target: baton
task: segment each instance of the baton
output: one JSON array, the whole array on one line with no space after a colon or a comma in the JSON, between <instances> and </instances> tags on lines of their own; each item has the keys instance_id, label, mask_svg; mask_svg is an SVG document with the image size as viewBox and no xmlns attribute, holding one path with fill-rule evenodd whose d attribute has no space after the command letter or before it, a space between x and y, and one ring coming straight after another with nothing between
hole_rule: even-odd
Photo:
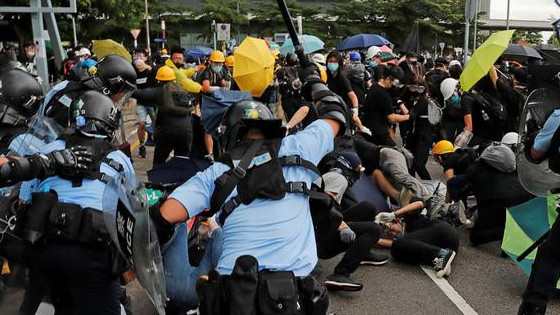
<instances>
[{"instance_id":1,"label":"baton","mask_svg":"<svg viewBox=\"0 0 560 315\"><path fill-rule=\"evenodd\" d=\"M544 242L550 233L550 230L544 234L528 248L515 259L519 262L521 262L527 256L535 249Z\"/></svg>"},{"instance_id":2,"label":"baton","mask_svg":"<svg viewBox=\"0 0 560 315\"><path fill-rule=\"evenodd\" d=\"M278 5L289 34L293 44L293 47L300 46L299 38L297 34L296 30L286 4L285 0L277 0Z\"/></svg>"}]
</instances>

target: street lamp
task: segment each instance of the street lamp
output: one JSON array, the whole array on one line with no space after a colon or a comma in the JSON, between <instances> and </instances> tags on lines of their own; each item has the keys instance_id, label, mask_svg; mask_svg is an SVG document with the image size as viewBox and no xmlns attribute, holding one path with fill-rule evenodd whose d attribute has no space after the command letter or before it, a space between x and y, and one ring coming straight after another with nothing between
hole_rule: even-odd
<instances>
[{"instance_id":1,"label":"street lamp","mask_svg":"<svg viewBox=\"0 0 560 315\"><path fill-rule=\"evenodd\" d=\"M145 0L145 15L146 33L146 40L148 53L151 57L150 37L149 24L148 2L148 0Z\"/></svg>"}]
</instances>

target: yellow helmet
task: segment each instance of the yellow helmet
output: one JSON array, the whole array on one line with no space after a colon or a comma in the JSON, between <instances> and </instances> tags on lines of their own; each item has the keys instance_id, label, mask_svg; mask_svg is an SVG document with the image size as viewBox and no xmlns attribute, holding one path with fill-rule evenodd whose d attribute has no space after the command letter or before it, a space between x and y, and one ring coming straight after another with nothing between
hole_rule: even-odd
<instances>
[{"instance_id":1,"label":"yellow helmet","mask_svg":"<svg viewBox=\"0 0 560 315\"><path fill-rule=\"evenodd\" d=\"M225 66L228 67L233 67L234 65L234 57L235 56L231 55L225 58Z\"/></svg>"},{"instance_id":2,"label":"yellow helmet","mask_svg":"<svg viewBox=\"0 0 560 315\"><path fill-rule=\"evenodd\" d=\"M454 145L449 141L447 140L441 140L435 144L432 150L433 155L438 155L452 153L455 151Z\"/></svg>"},{"instance_id":3,"label":"yellow helmet","mask_svg":"<svg viewBox=\"0 0 560 315\"><path fill-rule=\"evenodd\" d=\"M217 49L210 54L209 60L212 62L225 62L225 58L223 53Z\"/></svg>"},{"instance_id":4,"label":"yellow helmet","mask_svg":"<svg viewBox=\"0 0 560 315\"><path fill-rule=\"evenodd\" d=\"M161 55L165 55L169 53L168 52L167 49L162 49L161 51Z\"/></svg>"},{"instance_id":5,"label":"yellow helmet","mask_svg":"<svg viewBox=\"0 0 560 315\"><path fill-rule=\"evenodd\" d=\"M168 66L163 66L159 68L156 74L156 80L161 81L171 81L176 80L176 76L174 71L173 70L173 69Z\"/></svg>"}]
</instances>

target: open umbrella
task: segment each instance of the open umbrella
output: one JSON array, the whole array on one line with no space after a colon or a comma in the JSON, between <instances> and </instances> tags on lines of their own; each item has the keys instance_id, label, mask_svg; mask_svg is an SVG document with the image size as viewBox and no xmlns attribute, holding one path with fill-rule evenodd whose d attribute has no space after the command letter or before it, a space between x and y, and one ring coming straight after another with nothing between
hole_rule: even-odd
<instances>
[{"instance_id":1,"label":"open umbrella","mask_svg":"<svg viewBox=\"0 0 560 315\"><path fill-rule=\"evenodd\" d=\"M197 59L202 59L209 55L213 52L213 49L208 47L202 46L196 46L194 47L189 49L185 51L185 57L189 57L196 60Z\"/></svg>"},{"instance_id":2,"label":"open umbrella","mask_svg":"<svg viewBox=\"0 0 560 315\"><path fill-rule=\"evenodd\" d=\"M536 197L522 204L509 208L506 214L506 225L502 245L502 250L523 269L528 276L531 271L531 266L535 258L537 250L534 250L522 260L518 262L517 258L535 242L548 231L554 222L557 216L556 207L560 195L556 194L545 197Z\"/></svg>"},{"instance_id":3,"label":"open umbrella","mask_svg":"<svg viewBox=\"0 0 560 315\"><path fill-rule=\"evenodd\" d=\"M92 50L99 60L108 55L117 55L121 56L131 63L132 57L126 48L121 44L109 39L106 40L93 40Z\"/></svg>"},{"instance_id":4,"label":"open umbrella","mask_svg":"<svg viewBox=\"0 0 560 315\"><path fill-rule=\"evenodd\" d=\"M300 38L300 42L303 47L305 53L308 54L324 49L324 42L316 36L310 35L302 35ZM292 39L288 38L281 47L280 52L281 54L285 55L289 53L294 53L294 49Z\"/></svg>"},{"instance_id":5,"label":"open umbrella","mask_svg":"<svg viewBox=\"0 0 560 315\"><path fill-rule=\"evenodd\" d=\"M510 44L506 50L503 54L504 59L509 60L521 62L526 62L528 58L532 58L543 59L541 55L539 54L537 50L530 46L526 46L518 44Z\"/></svg>"},{"instance_id":6,"label":"open umbrella","mask_svg":"<svg viewBox=\"0 0 560 315\"><path fill-rule=\"evenodd\" d=\"M272 81L274 76L274 68L275 60L271 53L265 40L251 37L247 37L234 53L235 65L233 72L233 76L241 91L249 91L253 97L260 97L265 90Z\"/></svg>"},{"instance_id":7,"label":"open umbrella","mask_svg":"<svg viewBox=\"0 0 560 315\"><path fill-rule=\"evenodd\" d=\"M494 33L474 52L470 60L466 65L460 77L461 86L464 91L470 90L480 79L486 75L495 62L502 54L508 46L512 36L515 30L507 30Z\"/></svg>"},{"instance_id":8,"label":"open umbrella","mask_svg":"<svg viewBox=\"0 0 560 315\"><path fill-rule=\"evenodd\" d=\"M340 42L336 49L343 51L345 50L358 49L363 49L367 48L371 46L381 46L386 45L393 46L393 44L385 38L379 35L373 34L359 34L346 38Z\"/></svg>"}]
</instances>

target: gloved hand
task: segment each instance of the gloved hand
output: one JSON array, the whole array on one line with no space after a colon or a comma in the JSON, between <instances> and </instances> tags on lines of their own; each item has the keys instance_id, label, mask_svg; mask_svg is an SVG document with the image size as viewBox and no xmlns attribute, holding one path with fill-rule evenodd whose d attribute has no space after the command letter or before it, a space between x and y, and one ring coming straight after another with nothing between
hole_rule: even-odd
<instances>
[{"instance_id":1,"label":"gloved hand","mask_svg":"<svg viewBox=\"0 0 560 315\"><path fill-rule=\"evenodd\" d=\"M86 170L91 166L93 153L91 149L83 146L76 146L68 149L58 151L54 151L48 154L40 156L45 165L44 171L46 177L58 175L64 178L74 177L82 171Z\"/></svg>"},{"instance_id":2,"label":"gloved hand","mask_svg":"<svg viewBox=\"0 0 560 315\"><path fill-rule=\"evenodd\" d=\"M409 119L410 121L415 120L418 116L418 115L417 111L413 110L410 110L408 114L409 115Z\"/></svg>"},{"instance_id":3,"label":"gloved hand","mask_svg":"<svg viewBox=\"0 0 560 315\"><path fill-rule=\"evenodd\" d=\"M396 220L396 213L394 212L382 212L378 214L377 214L375 218L375 222L378 223L385 223L393 221L395 218Z\"/></svg>"},{"instance_id":4,"label":"gloved hand","mask_svg":"<svg viewBox=\"0 0 560 315\"><path fill-rule=\"evenodd\" d=\"M346 227L339 231L340 233L340 237L341 241L347 243L351 243L355 241L356 236L355 232L350 229L349 227Z\"/></svg>"},{"instance_id":5,"label":"gloved hand","mask_svg":"<svg viewBox=\"0 0 560 315\"><path fill-rule=\"evenodd\" d=\"M363 133L369 136L372 136L372 133L370 129L362 125L362 127L358 129L358 133L359 132Z\"/></svg>"}]
</instances>

